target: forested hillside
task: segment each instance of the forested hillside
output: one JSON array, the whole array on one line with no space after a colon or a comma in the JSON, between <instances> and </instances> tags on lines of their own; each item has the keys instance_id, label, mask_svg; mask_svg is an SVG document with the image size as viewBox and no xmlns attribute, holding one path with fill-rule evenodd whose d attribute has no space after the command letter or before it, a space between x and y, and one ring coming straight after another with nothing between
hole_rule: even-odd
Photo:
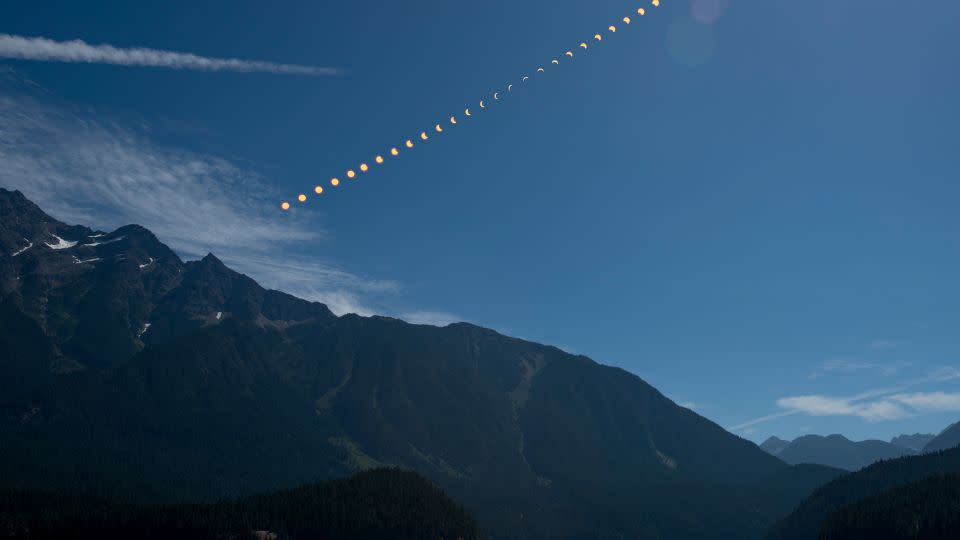
<instances>
[{"instance_id":1,"label":"forested hillside","mask_svg":"<svg viewBox=\"0 0 960 540\"><path fill-rule=\"evenodd\" d=\"M476 539L480 537L478 525L463 509L417 474L393 469L380 469L359 474L347 479L326 482L242 499L211 504L187 504L144 506L110 503L91 497L46 495L26 492L7 492L0 494L0 538L48 540L68 538L170 540L209 540L226 538L267 540L373 539Z\"/></svg>"}]
</instances>

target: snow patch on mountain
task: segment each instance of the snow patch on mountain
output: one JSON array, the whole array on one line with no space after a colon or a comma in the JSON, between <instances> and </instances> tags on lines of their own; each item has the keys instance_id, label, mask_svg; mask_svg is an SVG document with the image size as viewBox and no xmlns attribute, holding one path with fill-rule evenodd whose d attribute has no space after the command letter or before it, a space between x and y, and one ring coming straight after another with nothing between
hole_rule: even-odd
<instances>
[{"instance_id":1,"label":"snow patch on mountain","mask_svg":"<svg viewBox=\"0 0 960 540\"><path fill-rule=\"evenodd\" d=\"M33 247L33 243L28 240L29 239L24 238L24 239L28 244L27 246L23 248L12 254L12 257L16 257Z\"/></svg>"},{"instance_id":2,"label":"snow patch on mountain","mask_svg":"<svg viewBox=\"0 0 960 540\"><path fill-rule=\"evenodd\" d=\"M123 240L125 237L122 236L117 238L108 240L101 242L95 242L87 244L83 244L82 247L94 247L114 243Z\"/></svg>"},{"instance_id":3,"label":"snow patch on mountain","mask_svg":"<svg viewBox=\"0 0 960 540\"><path fill-rule=\"evenodd\" d=\"M143 327L139 332L138 330L137 337L138 339L142 337L149 329L152 325L151 323L145 323Z\"/></svg>"},{"instance_id":4,"label":"snow patch on mountain","mask_svg":"<svg viewBox=\"0 0 960 540\"><path fill-rule=\"evenodd\" d=\"M51 249L56 250L68 249L77 245L78 242L74 241L67 241L57 235L51 234L54 238L58 240L57 244L44 243Z\"/></svg>"}]
</instances>

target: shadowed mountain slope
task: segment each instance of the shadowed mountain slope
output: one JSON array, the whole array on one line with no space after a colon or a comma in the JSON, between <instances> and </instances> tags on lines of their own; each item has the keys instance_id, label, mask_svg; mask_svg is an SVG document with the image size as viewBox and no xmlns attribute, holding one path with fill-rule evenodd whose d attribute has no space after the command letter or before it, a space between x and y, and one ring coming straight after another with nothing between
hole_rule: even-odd
<instances>
[{"instance_id":1,"label":"shadowed mountain slope","mask_svg":"<svg viewBox=\"0 0 960 540\"><path fill-rule=\"evenodd\" d=\"M0 365L4 384L27 380L0 400L0 476L5 487L76 492L140 501L203 500L239 496L343 475L386 464L418 471L462 502L495 534L514 537L755 538L819 482L838 474L828 468L795 469L693 412L678 406L634 375L555 348L511 338L471 325L419 326L384 317L334 316L325 306L264 289L211 256L185 263L144 228L131 225L106 234L58 223L17 193L0 190L0 345L13 352Z\"/></svg>"},{"instance_id":2,"label":"shadowed mountain slope","mask_svg":"<svg viewBox=\"0 0 960 540\"><path fill-rule=\"evenodd\" d=\"M817 489L788 516L774 526L768 536L768 540L815 540L826 518L847 506L927 478L939 475L960 473L960 448L947 451L915 456L911 456L877 463L860 471L842 476Z\"/></svg>"},{"instance_id":3,"label":"shadowed mountain slope","mask_svg":"<svg viewBox=\"0 0 960 540\"><path fill-rule=\"evenodd\" d=\"M924 452L932 452L951 449L960 446L960 421L948 427L942 432L928 443L924 448Z\"/></svg>"}]
</instances>

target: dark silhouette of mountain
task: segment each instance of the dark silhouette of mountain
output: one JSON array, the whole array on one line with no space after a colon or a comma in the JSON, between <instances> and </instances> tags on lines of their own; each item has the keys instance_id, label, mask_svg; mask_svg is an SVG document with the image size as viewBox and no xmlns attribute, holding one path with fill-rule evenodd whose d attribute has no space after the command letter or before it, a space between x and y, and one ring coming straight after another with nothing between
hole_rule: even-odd
<instances>
[{"instance_id":1,"label":"dark silhouette of mountain","mask_svg":"<svg viewBox=\"0 0 960 540\"><path fill-rule=\"evenodd\" d=\"M906 434L895 437L891 440L891 444L910 449L917 453L922 452L927 444L929 444L936 436L932 434L918 434L908 435Z\"/></svg>"},{"instance_id":2,"label":"dark silhouette of mountain","mask_svg":"<svg viewBox=\"0 0 960 540\"><path fill-rule=\"evenodd\" d=\"M777 455L787 447L790 445L790 442L774 436L771 436L760 445L761 449L772 455Z\"/></svg>"},{"instance_id":3,"label":"dark silhouette of mountain","mask_svg":"<svg viewBox=\"0 0 960 540\"><path fill-rule=\"evenodd\" d=\"M960 447L951 450L916 456L911 456L877 463L862 470L839 477L816 490L790 514L773 527L768 535L768 540L814 540L828 516L850 505L933 476L960 473ZM848 538L873 538L868 536L852 536ZM905 506L904 511L910 508Z\"/></svg>"},{"instance_id":4,"label":"dark silhouette of mountain","mask_svg":"<svg viewBox=\"0 0 960 540\"><path fill-rule=\"evenodd\" d=\"M14 539L51 540L65 538L124 540L135 538L145 540L189 539L210 540L227 538L292 540L331 539L413 539L434 540L438 538L480 539L479 526L462 508L417 474L388 468L361 473L351 477L227 502L144 506L108 503L99 499L79 496L61 496L22 492L0 493L0 536Z\"/></svg>"},{"instance_id":5,"label":"dark silhouette of mountain","mask_svg":"<svg viewBox=\"0 0 960 540\"><path fill-rule=\"evenodd\" d=\"M932 452L950 449L960 446L960 421L948 427L942 432L928 443L924 448L923 452Z\"/></svg>"},{"instance_id":6,"label":"dark silhouette of mountain","mask_svg":"<svg viewBox=\"0 0 960 540\"><path fill-rule=\"evenodd\" d=\"M492 532L515 537L756 538L820 482L838 474L829 468L792 468L688 409L680 407L634 375L554 348L511 338L471 325L419 326L384 317L334 316L325 306L264 289L211 256L185 263L144 228L131 225L106 234L57 222L18 193L0 190L0 343L6 352L0 370L6 392L0 399L0 487L84 493L111 499L148 502L213 500L282 488L386 465L418 471L467 506Z\"/></svg>"},{"instance_id":7,"label":"dark silhouette of mountain","mask_svg":"<svg viewBox=\"0 0 960 540\"><path fill-rule=\"evenodd\" d=\"M935 476L885 493L845 507L827 518L819 536L819 540L846 540L859 538L874 540L946 540L960 538L960 514L957 510L960 505L960 474Z\"/></svg>"},{"instance_id":8,"label":"dark silhouette of mountain","mask_svg":"<svg viewBox=\"0 0 960 540\"><path fill-rule=\"evenodd\" d=\"M778 444L764 444L761 448L775 455L788 464L813 463L851 471L860 469L881 460L891 459L916 453L908 448L877 440L854 442L840 435L821 436L815 435L808 435L796 439L776 452L772 452L769 448L776 448Z\"/></svg>"}]
</instances>

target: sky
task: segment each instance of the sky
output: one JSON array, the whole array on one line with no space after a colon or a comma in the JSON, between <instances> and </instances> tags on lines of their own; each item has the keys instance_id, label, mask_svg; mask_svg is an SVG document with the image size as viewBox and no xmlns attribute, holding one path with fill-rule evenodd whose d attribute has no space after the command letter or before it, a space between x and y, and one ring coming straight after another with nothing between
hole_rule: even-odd
<instances>
[{"instance_id":1,"label":"sky","mask_svg":"<svg viewBox=\"0 0 960 540\"><path fill-rule=\"evenodd\" d=\"M211 252L263 284L326 303L337 313L383 314L438 325L463 320L561 348L637 374L679 402L747 439L840 433L857 440L939 430L960 419L960 151L955 127L960 124L960 4L952 0L907 3L890 0L666 0L654 11L647 0L490 0L481 5L447 0L322 2L8 2L0 6L0 186L20 189L59 219L107 229L131 222L144 224L189 260ZM615 22L622 28L571 62L538 75L498 103L371 172L283 213L278 204L367 161L477 103ZM619 20L645 4L649 13L625 30Z\"/></svg>"}]
</instances>

